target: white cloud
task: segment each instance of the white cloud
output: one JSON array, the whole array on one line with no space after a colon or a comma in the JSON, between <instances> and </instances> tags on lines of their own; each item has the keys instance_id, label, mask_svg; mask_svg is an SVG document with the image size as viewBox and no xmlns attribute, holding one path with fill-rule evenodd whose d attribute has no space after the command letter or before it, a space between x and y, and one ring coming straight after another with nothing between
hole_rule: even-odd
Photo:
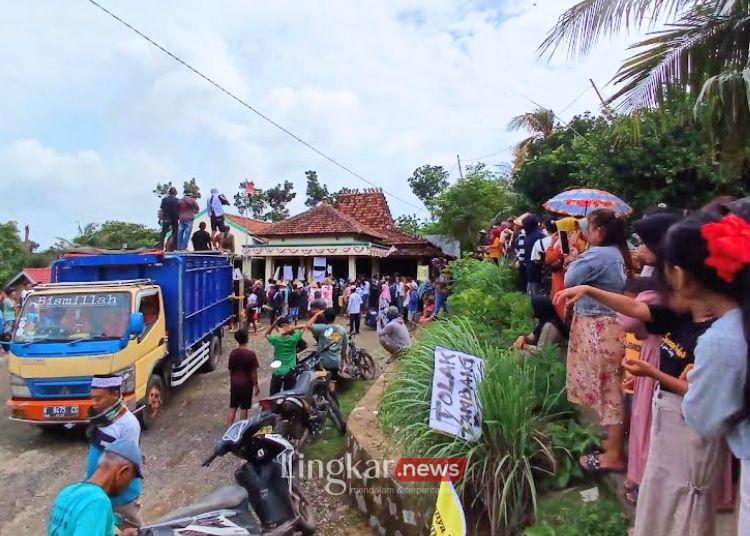
<instances>
[{"instance_id":1,"label":"white cloud","mask_svg":"<svg viewBox=\"0 0 750 536\"><path fill-rule=\"evenodd\" d=\"M625 53L625 38L601 46L595 54L576 62L557 56L549 63L537 60L536 47L570 0L512 0L493 2L390 0L386 2L212 2L184 1L120 3L106 0L105 5L290 130L410 203L418 204L403 180L418 166L428 162L453 167L457 152L466 160L501 150L488 163L507 161L512 144L523 135L504 130L509 118L534 107L530 99L559 112L586 88L590 76L602 85L611 78ZM253 178L262 188L290 178L299 192L292 211L302 210L305 169L315 169L330 188L366 186L292 139L83 1L75 4L41 1L9 5L0 24L0 88L0 187L14 202L0 216L31 224L34 238L47 246L56 236L73 234L75 223L120 218L153 224L157 201L150 192L157 180L197 177L204 190L217 186L231 196L243 178ZM563 119L598 105L592 90L562 114ZM416 211L412 207L391 199L393 214Z\"/></svg>"}]
</instances>

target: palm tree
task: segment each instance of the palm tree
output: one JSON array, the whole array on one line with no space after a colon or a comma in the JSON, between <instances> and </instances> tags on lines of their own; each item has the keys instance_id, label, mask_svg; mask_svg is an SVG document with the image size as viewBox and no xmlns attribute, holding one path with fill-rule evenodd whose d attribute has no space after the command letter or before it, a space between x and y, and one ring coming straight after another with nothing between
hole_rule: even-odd
<instances>
[{"instance_id":1,"label":"palm tree","mask_svg":"<svg viewBox=\"0 0 750 536\"><path fill-rule=\"evenodd\" d=\"M608 101L630 111L647 106L657 106L671 89L678 88L696 97L694 114L726 151L739 147L746 149L750 123L750 0L582 0L562 14L540 47L540 54L554 54L561 44L566 44L570 55L587 53L602 39L624 28L628 30L649 30L648 36L630 47L636 51L620 68L613 80L620 88ZM663 27L656 29L654 21L665 21Z\"/></svg>"},{"instance_id":2,"label":"palm tree","mask_svg":"<svg viewBox=\"0 0 750 536\"><path fill-rule=\"evenodd\" d=\"M513 150L514 160L514 168L518 169L522 162L527 157L533 143L537 140L545 138L551 134L555 126L555 116L553 111L538 106L535 110L513 117L507 127L510 131L525 130L531 134L529 137L523 140L516 145Z\"/></svg>"}]
</instances>

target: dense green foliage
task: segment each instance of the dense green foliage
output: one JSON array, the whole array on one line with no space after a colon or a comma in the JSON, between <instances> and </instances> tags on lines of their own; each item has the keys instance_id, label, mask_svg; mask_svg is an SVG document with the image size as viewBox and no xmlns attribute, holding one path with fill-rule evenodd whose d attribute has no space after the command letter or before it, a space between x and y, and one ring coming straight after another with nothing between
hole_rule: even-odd
<instances>
[{"instance_id":1,"label":"dense green foliage","mask_svg":"<svg viewBox=\"0 0 750 536\"><path fill-rule=\"evenodd\" d=\"M628 519L622 512L614 499L605 496L596 501L587 503L583 503L576 488L563 494L541 501L537 516L537 523L524 531L525 536L625 536L628 532Z\"/></svg>"},{"instance_id":2,"label":"dense green foliage","mask_svg":"<svg viewBox=\"0 0 750 536\"><path fill-rule=\"evenodd\" d=\"M474 166L468 166L465 176L447 188L434 199L435 213L441 231L458 239L464 249L472 249L478 237L479 231L489 223L497 214L506 210L510 203L510 196L507 182L505 177L489 170L481 163Z\"/></svg>"},{"instance_id":3,"label":"dense green foliage","mask_svg":"<svg viewBox=\"0 0 750 536\"><path fill-rule=\"evenodd\" d=\"M678 207L697 208L719 194L742 195L750 189L750 174L743 170L721 165L716 160L713 145L692 119L692 101L688 97L674 95L659 108L643 110L631 115L616 114L608 111L597 116L585 115L574 118L566 128L559 128L546 137L538 139L529 144L527 156L513 175L513 190L518 193L516 211L531 210L538 212L542 204L553 195L572 187L592 187L607 190L624 199L637 211L661 202Z\"/></svg>"},{"instance_id":4,"label":"dense green foliage","mask_svg":"<svg viewBox=\"0 0 750 536\"><path fill-rule=\"evenodd\" d=\"M670 90L677 89L697 96L695 115L704 130L714 139L724 161L733 161L737 166L747 161L749 153L748 134L750 130L750 84L750 48L748 44L750 33L750 2L746 0L629 0L603 1L581 0L564 12L541 46L543 52L554 53L560 44L566 43L571 54L588 53L605 37L622 30L637 33L644 28L650 31L645 38L632 45L633 55L622 64L614 79L617 91L609 100L618 102L621 108L633 110L662 105Z\"/></svg>"},{"instance_id":5,"label":"dense green foliage","mask_svg":"<svg viewBox=\"0 0 750 536\"><path fill-rule=\"evenodd\" d=\"M293 183L287 180L269 189L264 190L256 187L254 194L248 194L245 186L245 182L240 183L239 190L234 196L234 205L242 216L246 214L249 217L276 222L289 217L288 203L292 201L296 196Z\"/></svg>"},{"instance_id":6,"label":"dense green foliage","mask_svg":"<svg viewBox=\"0 0 750 536\"><path fill-rule=\"evenodd\" d=\"M498 266L492 263L484 262L469 258L465 258L450 265L453 282L451 294L449 298L449 309L454 314L471 320L476 330L487 337L495 337L500 347L507 348L521 333L529 333L533 327L532 314L528 297L525 293L515 292L515 272L504 265Z\"/></svg>"},{"instance_id":7,"label":"dense green foliage","mask_svg":"<svg viewBox=\"0 0 750 536\"><path fill-rule=\"evenodd\" d=\"M13 221L9 221L4 223L0 223L0 284L4 284L17 274L24 265L26 254L21 240L19 236L17 224Z\"/></svg>"},{"instance_id":8,"label":"dense green foliage","mask_svg":"<svg viewBox=\"0 0 750 536\"><path fill-rule=\"evenodd\" d=\"M119 221L107 221L102 224L89 223L78 229L78 235L69 243L61 244L59 248L85 246L106 249L125 249L148 248L158 245L160 238L159 231L141 224Z\"/></svg>"},{"instance_id":9,"label":"dense green foliage","mask_svg":"<svg viewBox=\"0 0 750 536\"><path fill-rule=\"evenodd\" d=\"M448 187L448 180L449 174L442 166L424 165L416 169L408 179L408 182L415 196L421 200L424 204L432 213L434 209L434 201L437 196Z\"/></svg>"}]
</instances>

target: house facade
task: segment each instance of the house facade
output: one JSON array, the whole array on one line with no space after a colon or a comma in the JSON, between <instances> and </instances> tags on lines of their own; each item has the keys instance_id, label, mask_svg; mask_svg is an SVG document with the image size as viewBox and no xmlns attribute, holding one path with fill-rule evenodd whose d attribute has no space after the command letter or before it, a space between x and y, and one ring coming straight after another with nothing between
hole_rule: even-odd
<instances>
[{"instance_id":1,"label":"house facade","mask_svg":"<svg viewBox=\"0 0 750 536\"><path fill-rule=\"evenodd\" d=\"M317 206L295 216L271 225L256 234L266 243L245 245L242 250L246 258L264 260L264 279L279 277L286 279L319 279L323 272L338 278L354 279L359 275L389 274L397 272L406 275L417 276L417 266L427 264L430 258L443 255L441 250L424 239L404 234L396 230L384 195L378 188L362 192L352 191L340 193L335 207L324 201Z\"/></svg>"}]
</instances>

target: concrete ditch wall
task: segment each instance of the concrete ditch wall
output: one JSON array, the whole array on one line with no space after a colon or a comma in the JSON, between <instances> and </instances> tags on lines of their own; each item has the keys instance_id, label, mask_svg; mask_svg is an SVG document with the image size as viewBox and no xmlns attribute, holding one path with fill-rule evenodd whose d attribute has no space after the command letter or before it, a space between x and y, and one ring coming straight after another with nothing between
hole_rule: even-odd
<instances>
[{"instance_id":1,"label":"concrete ditch wall","mask_svg":"<svg viewBox=\"0 0 750 536\"><path fill-rule=\"evenodd\" d=\"M373 476L376 472L366 470L376 464L383 468L383 460L391 460L391 468L401 456L393 446L389 445L379 426L377 414L378 405L384 393L389 375L387 370L373 385L349 416L346 440L346 451L351 457L352 465L360 468L360 475L354 474L348 475L347 482L349 494L360 513L367 518L370 526L375 534L394 536L415 536L429 534L436 497L437 485L432 484L428 487L401 483L395 480L390 473Z\"/></svg>"}]
</instances>

